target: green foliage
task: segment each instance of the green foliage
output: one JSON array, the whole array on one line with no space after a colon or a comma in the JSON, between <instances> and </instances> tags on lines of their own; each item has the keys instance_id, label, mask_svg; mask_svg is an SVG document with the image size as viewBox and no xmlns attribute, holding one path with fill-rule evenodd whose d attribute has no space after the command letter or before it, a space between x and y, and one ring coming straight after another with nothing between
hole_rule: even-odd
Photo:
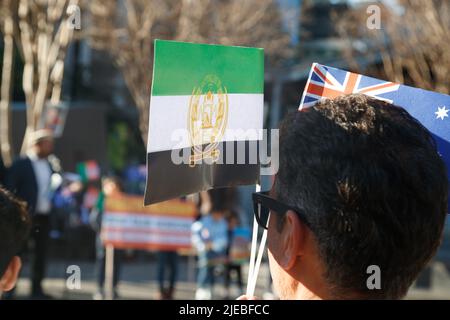
<instances>
[{"instance_id":1,"label":"green foliage","mask_svg":"<svg viewBox=\"0 0 450 320\"><path fill-rule=\"evenodd\" d=\"M107 153L110 166L114 171L119 172L124 168L127 163L128 145L128 141L130 136L127 124L123 122L119 122L114 124L108 135L107 142Z\"/></svg>"}]
</instances>

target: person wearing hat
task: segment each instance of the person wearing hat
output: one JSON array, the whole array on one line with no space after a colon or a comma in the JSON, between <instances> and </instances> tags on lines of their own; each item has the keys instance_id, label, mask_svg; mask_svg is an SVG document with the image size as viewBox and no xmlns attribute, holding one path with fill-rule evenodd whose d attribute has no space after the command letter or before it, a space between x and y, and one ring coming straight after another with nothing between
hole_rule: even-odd
<instances>
[{"instance_id":1,"label":"person wearing hat","mask_svg":"<svg viewBox=\"0 0 450 320\"><path fill-rule=\"evenodd\" d=\"M53 150L53 133L49 130L44 129L33 132L29 140L29 149L26 155L14 161L6 176L5 182L5 186L20 199L26 202L29 213L32 218L32 229L31 236L34 241L34 251L32 263L32 287L31 298L36 299L44 299L50 297L43 292L41 283L45 275L47 246L49 237L49 233L50 221L49 217L51 212L52 175L59 170L58 166L49 160Z\"/></svg>"}]
</instances>

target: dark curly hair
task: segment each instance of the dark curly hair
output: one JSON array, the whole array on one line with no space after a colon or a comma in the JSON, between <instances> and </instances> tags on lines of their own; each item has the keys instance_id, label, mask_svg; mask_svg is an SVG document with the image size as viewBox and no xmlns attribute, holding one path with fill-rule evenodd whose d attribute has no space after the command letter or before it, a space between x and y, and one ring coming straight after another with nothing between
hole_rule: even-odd
<instances>
[{"instance_id":1,"label":"dark curly hair","mask_svg":"<svg viewBox=\"0 0 450 320\"><path fill-rule=\"evenodd\" d=\"M309 217L326 271L325 277L335 298L358 295L362 298L384 298L393 299L403 297L410 286L435 253L440 243L447 212L448 196L448 185L446 168L436 149L435 143L429 131L403 109L388 103L362 95L348 95L329 100L324 100L313 107L288 115L280 127L280 166L275 185L275 193L278 199L290 205L303 209ZM368 276L366 270L369 265L380 266L382 283L381 290L368 290L366 283Z\"/></svg>"},{"instance_id":2,"label":"dark curly hair","mask_svg":"<svg viewBox=\"0 0 450 320\"><path fill-rule=\"evenodd\" d=\"M13 256L17 255L23 248L25 242L28 236L30 228L30 220L25 203L18 200L8 191L0 187L0 278L1 278Z\"/></svg>"}]
</instances>

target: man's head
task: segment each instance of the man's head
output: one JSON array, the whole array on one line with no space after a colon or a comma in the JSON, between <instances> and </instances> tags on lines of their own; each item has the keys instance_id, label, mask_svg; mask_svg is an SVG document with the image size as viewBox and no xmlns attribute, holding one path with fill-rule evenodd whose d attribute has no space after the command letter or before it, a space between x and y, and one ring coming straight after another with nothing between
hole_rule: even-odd
<instances>
[{"instance_id":1,"label":"man's head","mask_svg":"<svg viewBox=\"0 0 450 320\"><path fill-rule=\"evenodd\" d=\"M21 250L28 235L30 223L25 203L19 201L10 193L0 187L0 292L11 290L15 285L21 266L21 261L17 254Z\"/></svg>"},{"instance_id":2,"label":"man's head","mask_svg":"<svg viewBox=\"0 0 450 320\"><path fill-rule=\"evenodd\" d=\"M332 298L399 298L404 296L412 283L434 254L439 246L447 210L448 185L445 165L439 156L430 133L403 109L384 102L360 95L349 95L318 103L314 107L289 115L282 123L280 135L280 166L271 196L292 207L300 208L308 218L311 227L307 227L293 210L282 216L272 213L269 225L268 241L271 272L276 286L282 298L294 298L296 292ZM369 290L367 286L367 268L372 265L379 266L381 273L381 290Z\"/></svg>"},{"instance_id":3,"label":"man's head","mask_svg":"<svg viewBox=\"0 0 450 320\"><path fill-rule=\"evenodd\" d=\"M114 176L109 176L102 179L102 189L106 196L113 196L122 192L122 184L119 178L118 178Z\"/></svg>"},{"instance_id":4,"label":"man's head","mask_svg":"<svg viewBox=\"0 0 450 320\"><path fill-rule=\"evenodd\" d=\"M211 210L211 216L214 220L218 221L224 219L225 217L225 213L226 209L220 204L216 204L213 204Z\"/></svg>"},{"instance_id":5,"label":"man's head","mask_svg":"<svg viewBox=\"0 0 450 320\"><path fill-rule=\"evenodd\" d=\"M46 129L36 130L31 136L30 139L30 144L33 150L39 158L46 158L53 153L54 144L53 135L51 131Z\"/></svg>"}]
</instances>

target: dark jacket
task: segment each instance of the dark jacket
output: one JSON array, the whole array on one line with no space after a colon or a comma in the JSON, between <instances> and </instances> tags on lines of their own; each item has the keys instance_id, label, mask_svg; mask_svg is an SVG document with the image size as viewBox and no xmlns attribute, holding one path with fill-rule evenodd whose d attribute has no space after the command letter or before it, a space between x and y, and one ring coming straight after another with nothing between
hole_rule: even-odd
<instances>
[{"instance_id":1,"label":"dark jacket","mask_svg":"<svg viewBox=\"0 0 450 320\"><path fill-rule=\"evenodd\" d=\"M19 198L27 202L30 214L34 213L37 202L38 191L38 187L37 182L32 163L29 157L22 157L14 161L7 173L5 183L5 187L12 192ZM51 164L49 161L49 165L52 171L52 172L56 172Z\"/></svg>"},{"instance_id":2,"label":"dark jacket","mask_svg":"<svg viewBox=\"0 0 450 320\"><path fill-rule=\"evenodd\" d=\"M3 162L1 155L0 156L0 185L3 185L4 184L4 180L6 171L6 169Z\"/></svg>"}]
</instances>

